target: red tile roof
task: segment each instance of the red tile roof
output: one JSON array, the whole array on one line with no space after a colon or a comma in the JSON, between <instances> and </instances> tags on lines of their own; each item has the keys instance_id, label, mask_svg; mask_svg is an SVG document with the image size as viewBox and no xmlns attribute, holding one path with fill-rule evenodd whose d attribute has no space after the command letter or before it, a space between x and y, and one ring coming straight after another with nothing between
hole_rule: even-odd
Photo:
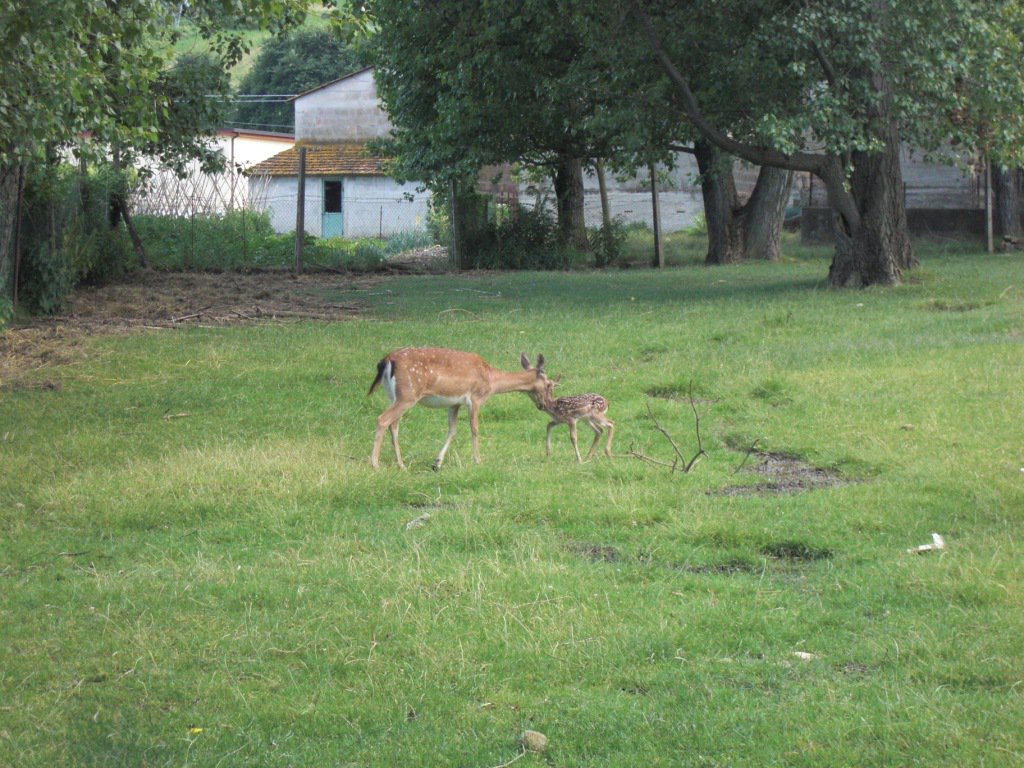
<instances>
[{"instance_id":1,"label":"red tile roof","mask_svg":"<svg viewBox=\"0 0 1024 768\"><path fill-rule=\"evenodd\" d=\"M298 176L298 158L300 145L306 147L306 175L311 176L379 176L386 175L384 168L385 158L373 156L369 152L365 143L357 142L297 145L255 165L250 171L251 175Z\"/></svg>"}]
</instances>

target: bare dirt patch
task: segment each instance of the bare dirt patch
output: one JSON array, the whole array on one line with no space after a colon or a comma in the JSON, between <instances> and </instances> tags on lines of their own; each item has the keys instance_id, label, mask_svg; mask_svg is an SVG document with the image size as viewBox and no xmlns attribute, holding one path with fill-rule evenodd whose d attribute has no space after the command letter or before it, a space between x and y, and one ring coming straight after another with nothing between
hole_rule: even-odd
<instances>
[{"instance_id":1,"label":"bare dirt patch","mask_svg":"<svg viewBox=\"0 0 1024 768\"><path fill-rule=\"evenodd\" d=\"M25 389L60 389L59 381L42 380L36 375L23 379L26 373L82 361L84 356L78 343L83 336L155 328L178 328L193 325L211 326L272 321L319 320L333 322L351 319L363 309L358 299L359 290L372 288L387 278L380 276L357 276L323 273L295 276L288 272L236 273L169 273L139 270L115 285L79 288L71 295L66 312L58 316L33 319L30 323L0 331L0 390Z\"/></svg>"},{"instance_id":2,"label":"bare dirt patch","mask_svg":"<svg viewBox=\"0 0 1024 768\"><path fill-rule=\"evenodd\" d=\"M836 472L817 467L797 457L774 453L761 452L752 454L756 461L748 470L764 478L762 482L751 485L733 485L718 491L719 494L733 496L769 494L789 494L815 489L836 487L844 485L849 481Z\"/></svg>"}]
</instances>

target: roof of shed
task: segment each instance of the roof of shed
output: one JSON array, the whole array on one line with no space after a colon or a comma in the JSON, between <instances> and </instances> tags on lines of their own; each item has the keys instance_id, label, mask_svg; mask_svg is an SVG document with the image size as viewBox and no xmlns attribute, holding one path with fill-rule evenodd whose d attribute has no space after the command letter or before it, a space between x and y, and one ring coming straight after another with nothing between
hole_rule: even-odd
<instances>
[{"instance_id":1,"label":"roof of shed","mask_svg":"<svg viewBox=\"0 0 1024 768\"><path fill-rule=\"evenodd\" d=\"M298 176L299 148L306 148L306 174L310 176L386 176L384 169L385 158L372 155L364 142L298 144L255 165L250 171L250 175L291 176Z\"/></svg>"}]
</instances>

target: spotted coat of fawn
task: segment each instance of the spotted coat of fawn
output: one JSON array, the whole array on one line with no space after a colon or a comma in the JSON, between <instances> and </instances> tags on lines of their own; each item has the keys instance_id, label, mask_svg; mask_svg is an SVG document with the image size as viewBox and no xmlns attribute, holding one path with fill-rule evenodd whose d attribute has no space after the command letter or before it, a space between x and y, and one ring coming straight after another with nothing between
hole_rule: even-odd
<instances>
[{"instance_id":1,"label":"spotted coat of fawn","mask_svg":"<svg viewBox=\"0 0 1024 768\"><path fill-rule=\"evenodd\" d=\"M605 429L609 432L604 450L605 455L611 457L611 447L614 431L614 423L605 417L610 403L600 394L592 393L554 398L553 391L561 376L554 379L548 379L545 383L543 396L536 398L537 407L550 415L552 419L547 427L546 442L546 451L549 456L551 452L551 430L559 424L567 424L578 464L583 462L577 443L577 422L581 420L586 422L595 432L594 440L585 459L590 460Z\"/></svg>"}]
</instances>

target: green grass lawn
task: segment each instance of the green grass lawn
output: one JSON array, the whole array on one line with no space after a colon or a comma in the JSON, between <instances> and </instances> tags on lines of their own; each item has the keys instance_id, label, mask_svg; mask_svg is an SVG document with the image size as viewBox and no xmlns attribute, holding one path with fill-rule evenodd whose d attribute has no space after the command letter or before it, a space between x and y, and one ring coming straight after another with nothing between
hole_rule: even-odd
<instances>
[{"instance_id":1,"label":"green grass lawn","mask_svg":"<svg viewBox=\"0 0 1024 768\"><path fill-rule=\"evenodd\" d=\"M160 330L87 337L80 361L30 374L62 384L57 391L23 385L0 393L0 761L19 766L496 766L516 759L524 729L545 732L549 748L518 760L518 766L1004 766L1024 763L1024 268L1020 257L930 248L902 288L853 292L826 290L827 261L810 252L780 264L593 272L401 277L330 297L367 308L353 321ZM516 369L520 352L543 353L564 394L598 391L610 399L617 457L576 465L564 426L544 457L545 417L522 395L495 396L481 413L481 466L472 464L466 417L440 474L429 469L445 433L445 412L416 407L401 422L406 473L397 470L386 440L379 472L367 460L383 395L365 396L381 355L404 345L441 345L476 351L498 367ZM829 473L835 486L782 494L768 492L749 449L792 456ZM629 452L670 461L672 448L653 427L648 407L687 455L697 451L691 387L706 455L688 475L643 463ZM947 541L943 552L907 554L936 531Z\"/></svg>"}]
</instances>

